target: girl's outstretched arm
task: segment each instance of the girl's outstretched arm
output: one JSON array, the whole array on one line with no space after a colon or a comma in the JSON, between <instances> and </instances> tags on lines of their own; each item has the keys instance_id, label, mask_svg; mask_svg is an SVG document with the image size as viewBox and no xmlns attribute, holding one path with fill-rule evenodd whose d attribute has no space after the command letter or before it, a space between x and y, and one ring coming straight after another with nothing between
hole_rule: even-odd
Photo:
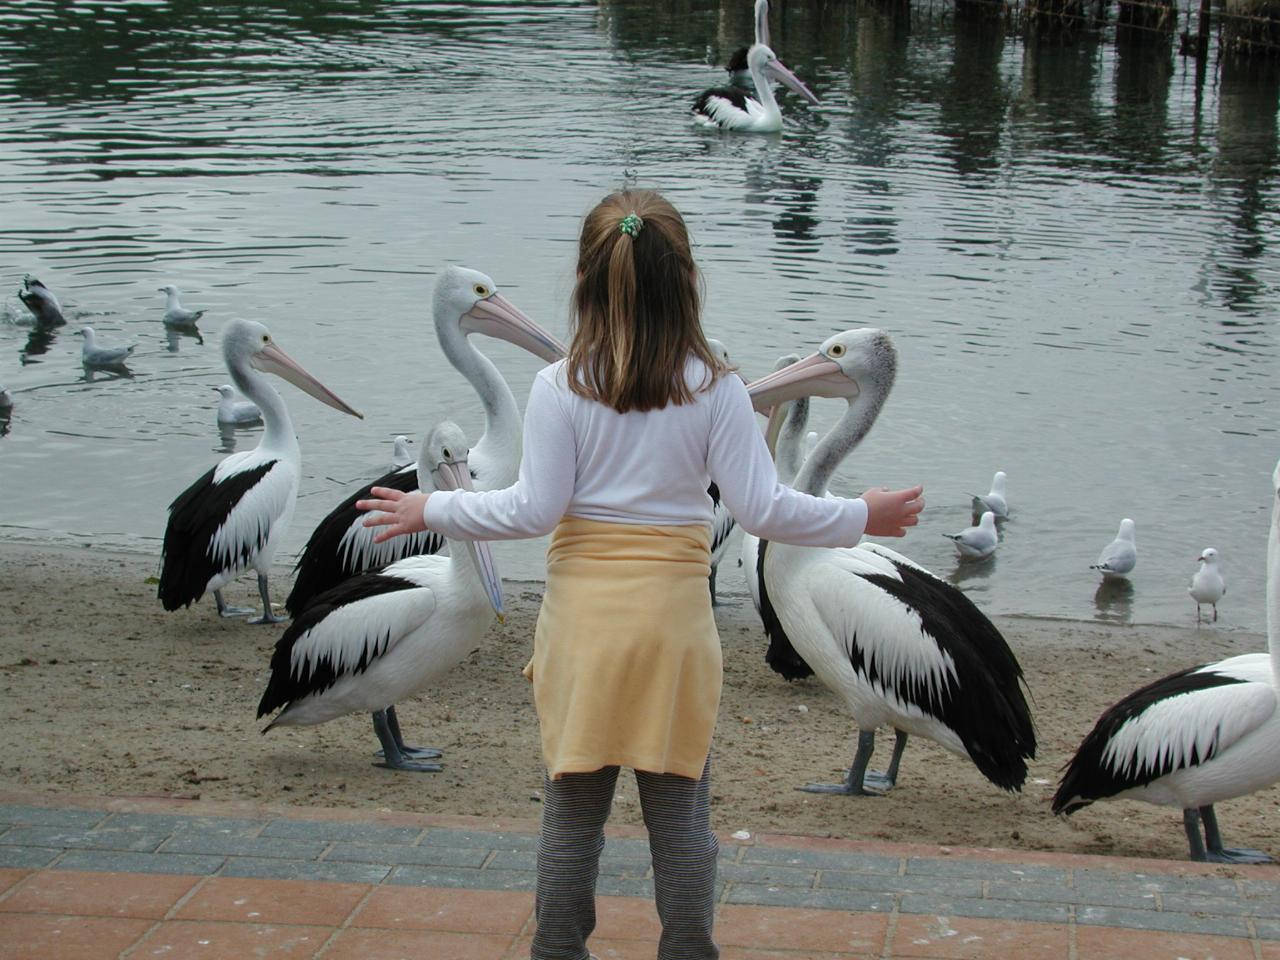
<instances>
[{"instance_id":1,"label":"girl's outstretched arm","mask_svg":"<svg viewBox=\"0 0 1280 960\"><path fill-rule=\"evenodd\" d=\"M421 532L427 530L423 515L423 510L430 494L422 492L405 492L393 488L373 487L371 491L372 499L357 501L356 508L363 511L372 510L381 512L366 518L362 524L366 527L385 526L389 529L379 531L374 538L374 543L381 543L398 536Z\"/></svg>"}]
</instances>

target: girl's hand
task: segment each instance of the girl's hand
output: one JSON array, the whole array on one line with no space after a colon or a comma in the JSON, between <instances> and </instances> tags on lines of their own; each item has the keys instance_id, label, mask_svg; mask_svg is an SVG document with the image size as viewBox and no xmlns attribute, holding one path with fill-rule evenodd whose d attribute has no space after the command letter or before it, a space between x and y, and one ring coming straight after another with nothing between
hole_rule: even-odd
<instances>
[{"instance_id":1,"label":"girl's hand","mask_svg":"<svg viewBox=\"0 0 1280 960\"><path fill-rule=\"evenodd\" d=\"M429 497L429 493L419 492L406 493L393 488L373 487L370 494L376 499L360 500L356 502L356 509L380 511L364 519L363 526L368 527L385 526L389 528L375 535L373 543L381 543L398 536L421 532L427 530L423 515L423 511Z\"/></svg>"},{"instance_id":2,"label":"girl's hand","mask_svg":"<svg viewBox=\"0 0 1280 960\"><path fill-rule=\"evenodd\" d=\"M900 537L906 535L906 528L917 525L918 517L924 506L923 485L918 485L904 490L890 491L886 488L874 488L865 492L862 497L868 508L868 514L865 533L872 536Z\"/></svg>"}]
</instances>

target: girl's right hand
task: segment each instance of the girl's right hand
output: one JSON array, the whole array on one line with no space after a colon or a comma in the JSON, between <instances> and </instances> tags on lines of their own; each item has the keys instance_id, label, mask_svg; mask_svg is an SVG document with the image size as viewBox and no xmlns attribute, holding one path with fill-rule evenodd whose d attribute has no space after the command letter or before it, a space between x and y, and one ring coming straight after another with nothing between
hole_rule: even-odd
<instances>
[{"instance_id":1,"label":"girl's right hand","mask_svg":"<svg viewBox=\"0 0 1280 960\"><path fill-rule=\"evenodd\" d=\"M868 489L861 497L867 505L867 518L865 533L871 536L900 537L906 535L906 528L917 525L918 517L924 506L923 485L918 485L908 489L891 491L884 487Z\"/></svg>"}]
</instances>

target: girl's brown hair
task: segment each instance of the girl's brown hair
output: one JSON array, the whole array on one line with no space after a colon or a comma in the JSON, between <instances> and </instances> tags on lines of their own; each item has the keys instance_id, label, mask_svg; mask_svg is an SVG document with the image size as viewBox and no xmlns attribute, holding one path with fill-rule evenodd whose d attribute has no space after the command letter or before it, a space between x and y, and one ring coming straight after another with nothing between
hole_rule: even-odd
<instances>
[{"instance_id":1,"label":"girl's brown hair","mask_svg":"<svg viewBox=\"0 0 1280 960\"><path fill-rule=\"evenodd\" d=\"M695 392L730 369L710 348L700 326L700 280L682 216L667 200L652 191L623 191L606 196L586 217L581 231L577 279L572 306L574 330L567 361L568 386L574 393L606 404L621 413L653 409L692 401ZM710 381L692 390L685 380L685 363L691 354L704 361L710 372Z\"/></svg>"}]
</instances>

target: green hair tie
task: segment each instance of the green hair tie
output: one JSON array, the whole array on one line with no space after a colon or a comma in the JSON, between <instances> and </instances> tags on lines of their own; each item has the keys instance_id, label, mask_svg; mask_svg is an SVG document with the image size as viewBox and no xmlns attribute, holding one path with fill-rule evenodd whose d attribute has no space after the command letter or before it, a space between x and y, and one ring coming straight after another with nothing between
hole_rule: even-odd
<instances>
[{"instance_id":1,"label":"green hair tie","mask_svg":"<svg viewBox=\"0 0 1280 960\"><path fill-rule=\"evenodd\" d=\"M619 228L620 232L628 235L634 239L640 232L644 224L642 219L636 213L630 213L621 220Z\"/></svg>"}]
</instances>

